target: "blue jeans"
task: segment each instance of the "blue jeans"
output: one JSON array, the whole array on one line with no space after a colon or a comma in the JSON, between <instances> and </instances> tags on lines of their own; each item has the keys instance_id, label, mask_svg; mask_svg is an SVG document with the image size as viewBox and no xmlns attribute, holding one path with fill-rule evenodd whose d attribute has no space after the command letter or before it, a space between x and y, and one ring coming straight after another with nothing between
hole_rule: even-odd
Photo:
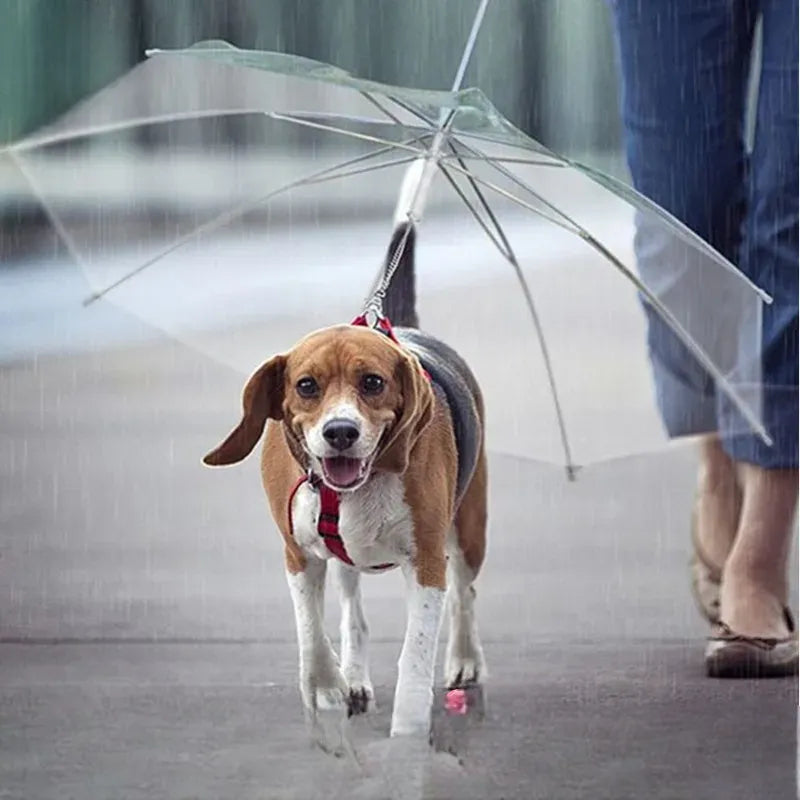
<instances>
[{"instance_id":1,"label":"blue jeans","mask_svg":"<svg viewBox=\"0 0 800 800\"><path fill-rule=\"evenodd\" d=\"M648 339L660 411L671 437L717 430L730 456L768 468L798 467L798 0L613 0L622 88L622 110L627 158L635 187L688 225L775 298L773 304L764 307L762 323L762 417L775 445L770 447L752 433L708 375L656 315L648 307ZM747 85L755 21L762 14L762 62L752 154L746 152L744 130ZM654 269L670 257L655 246L636 247L640 270Z\"/></svg>"}]
</instances>

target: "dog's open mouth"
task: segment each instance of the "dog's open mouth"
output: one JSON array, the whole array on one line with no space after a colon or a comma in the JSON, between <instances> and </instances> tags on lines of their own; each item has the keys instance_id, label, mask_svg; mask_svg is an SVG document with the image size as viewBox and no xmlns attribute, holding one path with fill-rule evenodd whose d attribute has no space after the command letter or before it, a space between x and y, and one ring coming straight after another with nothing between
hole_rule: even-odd
<instances>
[{"instance_id":1,"label":"dog's open mouth","mask_svg":"<svg viewBox=\"0 0 800 800\"><path fill-rule=\"evenodd\" d=\"M327 483L336 488L343 489L351 488L360 483L367 473L371 459L358 459L341 456L322 458L323 473Z\"/></svg>"}]
</instances>

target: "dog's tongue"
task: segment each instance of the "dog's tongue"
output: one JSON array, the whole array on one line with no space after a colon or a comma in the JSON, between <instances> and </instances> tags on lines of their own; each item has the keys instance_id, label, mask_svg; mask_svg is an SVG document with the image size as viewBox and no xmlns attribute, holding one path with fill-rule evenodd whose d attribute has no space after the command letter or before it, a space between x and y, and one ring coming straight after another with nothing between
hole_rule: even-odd
<instances>
[{"instance_id":1,"label":"dog's tongue","mask_svg":"<svg viewBox=\"0 0 800 800\"><path fill-rule=\"evenodd\" d=\"M346 487L356 482L360 476L362 461L361 459L354 459L341 456L323 459L323 467L327 477L331 483L341 487Z\"/></svg>"}]
</instances>

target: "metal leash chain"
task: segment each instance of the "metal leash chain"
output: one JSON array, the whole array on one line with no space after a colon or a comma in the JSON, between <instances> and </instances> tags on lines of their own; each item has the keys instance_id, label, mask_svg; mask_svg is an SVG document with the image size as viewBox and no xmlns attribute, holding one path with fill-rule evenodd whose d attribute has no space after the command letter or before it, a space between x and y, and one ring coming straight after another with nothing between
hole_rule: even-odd
<instances>
[{"instance_id":1,"label":"metal leash chain","mask_svg":"<svg viewBox=\"0 0 800 800\"><path fill-rule=\"evenodd\" d=\"M363 313L369 327L376 328L380 320L384 318L384 311L383 302L393 276L397 270L411 232L413 221L409 214L409 220L412 224L406 226L404 233L397 246L378 285L365 305Z\"/></svg>"}]
</instances>

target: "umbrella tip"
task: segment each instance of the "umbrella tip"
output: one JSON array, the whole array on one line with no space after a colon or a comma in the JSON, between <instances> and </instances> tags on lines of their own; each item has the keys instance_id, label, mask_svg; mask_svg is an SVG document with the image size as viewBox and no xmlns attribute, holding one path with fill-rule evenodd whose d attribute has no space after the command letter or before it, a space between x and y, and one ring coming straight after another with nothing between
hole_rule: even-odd
<instances>
[{"instance_id":1,"label":"umbrella tip","mask_svg":"<svg viewBox=\"0 0 800 800\"><path fill-rule=\"evenodd\" d=\"M568 480L573 483L576 479L577 474L580 469L580 466L568 464L565 468Z\"/></svg>"},{"instance_id":2,"label":"umbrella tip","mask_svg":"<svg viewBox=\"0 0 800 800\"><path fill-rule=\"evenodd\" d=\"M89 306L102 296L98 293L93 293L85 298L84 299L82 305L85 307Z\"/></svg>"}]
</instances>

